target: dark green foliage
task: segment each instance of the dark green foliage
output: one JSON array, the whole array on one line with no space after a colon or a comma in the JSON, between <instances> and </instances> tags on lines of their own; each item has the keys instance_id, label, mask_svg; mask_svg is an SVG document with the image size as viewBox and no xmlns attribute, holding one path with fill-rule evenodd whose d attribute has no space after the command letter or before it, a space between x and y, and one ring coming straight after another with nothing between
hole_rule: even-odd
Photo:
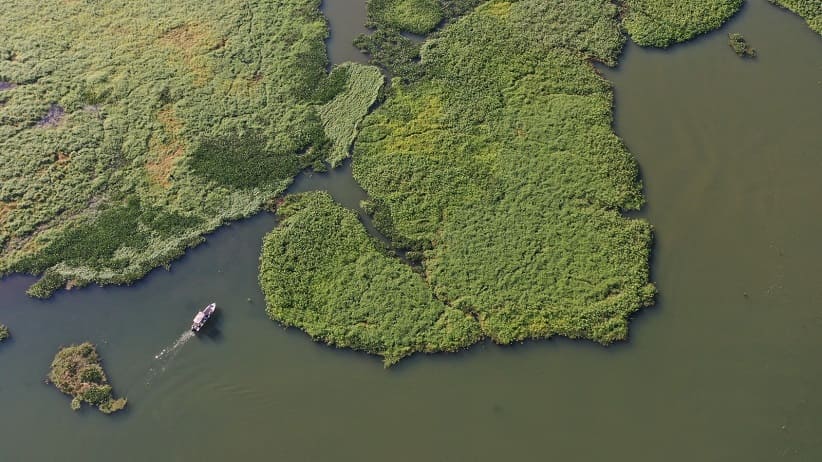
<instances>
[{"instance_id":1,"label":"dark green foliage","mask_svg":"<svg viewBox=\"0 0 822 462\"><path fill-rule=\"evenodd\" d=\"M119 1L10 0L4 3L0 23L0 245L0 275L15 271L44 272L43 279L30 289L30 294L45 297L64 285L128 283L181 255L186 248L202 241L201 236L228 221L250 216L284 191L296 173L320 159L335 162L346 156L359 120L373 102L381 83L359 67L347 67L328 76L324 41L329 31L316 0L182 0L171 3L154 0L126 3ZM368 82L353 82L349 75L364 76ZM336 116L331 123L320 114ZM39 123L51 113L50 124Z\"/></svg>"},{"instance_id":2,"label":"dark green foliage","mask_svg":"<svg viewBox=\"0 0 822 462\"><path fill-rule=\"evenodd\" d=\"M423 74L419 63L421 43L404 36L401 32L406 31L422 35L430 32L441 22L447 23L468 12L486 0L372 0L368 2L369 26L376 29L373 33L360 35L353 44L370 57L370 62L386 69L391 76L400 78L407 82L418 79ZM393 15L395 11L404 11L403 15L414 18L413 22L400 14L400 19ZM416 28L408 24L417 24Z\"/></svg>"},{"instance_id":3,"label":"dark green foliage","mask_svg":"<svg viewBox=\"0 0 822 462\"><path fill-rule=\"evenodd\" d=\"M0 324L0 342L1 342L9 338L10 336L9 330L6 326L1 323Z\"/></svg>"},{"instance_id":4,"label":"dark green foliage","mask_svg":"<svg viewBox=\"0 0 822 462\"><path fill-rule=\"evenodd\" d=\"M367 5L368 18L370 27L386 27L406 31L420 35L426 34L435 28L443 18L442 7L439 0L368 0Z\"/></svg>"},{"instance_id":5,"label":"dark green foliage","mask_svg":"<svg viewBox=\"0 0 822 462\"><path fill-rule=\"evenodd\" d=\"M434 298L421 276L397 258L386 255L369 236L355 214L334 203L326 192L314 192L295 196L289 196L279 209L282 224L265 238L261 257L260 282L266 297L268 315L286 325L299 327L313 338L340 347L353 348L382 356L387 366L414 352L456 351L476 342L480 336L479 324L471 316L445 305Z\"/></svg>"},{"instance_id":6,"label":"dark green foliage","mask_svg":"<svg viewBox=\"0 0 822 462\"><path fill-rule=\"evenodd\" d=\"M270 149L266 138L255 133L243 136L233 136L202 141L194 151L191 158L191 169L217 183L237 188L251 188L267 186L292 176L300 169L302 163L296 153L287 151L275 152ZM312 133L306 135L306 140L316 137L319 141L323 135L321 127L314 123Z\"/></svg>"},{"instance_id":7,"label":"dark green foliage","mask_svg":"<svg viewBox=\"0 0 822 462\"><path fill-rule=\"evenodd\" d=\"M373 198L374 223L393 240L423 249L423 266L428 284L439 299L464 312L477 314L484 333L503 343L558 334L609 343L626 337L628 315L653 301L654 288L649 282L650 225L622 217L619 210L638 208L643 202L636 163L611 128L612 89L588 64L588 58L614 64L623 43L616 6L595 0L577 2L525 0L518 2L490 2L448 26L422 47L422 65L426 74L419 82L395 85L385 103L365 120L354 150L354 176Z\"/></svg>"},{"instance_id":8,"label":"dark green foliage","mask_svg":"<svg viewBox=\"0 0 822 462\"><path fill-rule=\"evenodd\" d=\"M816 31L817 33L822 34L822 1L818 0L770 0L770 2L790 10L804 18L805 18L812 30Z\"/></svg>"},{"instance_id":9,"label":"dark green foliage","mask_svg":"<svg viewBox=\"0 0 822 462\"><path fill-rule=\"evenodd\" d=\"M47 379L62 392L72 396L71 408L75 411L79 409L83 401L95 406L104 413L111 413L124 408L127 402L125 398L116 399L112 398L112 387L107 383L108 379L100 364L100 359L95 346L88 342L63 348L56 354L51 366L51 370Z\"/></svg>"},{"instance_id":10,"label":"dark green foliage","mask_svg":"<svg viewBox=\"0 0 822 462\"><path fill-rule=\"evenodd\" d=\"M756 57L756 50L747 43L743 35L738 33L728 33L729 41L729 45L739 57Z\"/></svg>"},{"instance_id":11,"label":"dark green foliage","mask_svg":"<svg viewBox=\"0 0 822 462\"><path fill-rule=\"evenodd\" d=\"M724 23L741 8L743 0L623 0L622 4L625 11L623 20L625 27L633 40L641 46L667 47L676 43L683 42L720 27Z\"/></svg>"},{"instance_id":12,"label":"dark green foliage","mask_svg":"<svg viewBox=\"0 0 822 462\"><path fill-rule=\"evenodd\" d=\"M317 104L325 104L329 102L336 96L345 90L349 77L349 67L338 67L332 70L325 79L323 79L314 92L312 101Z\"/></svg>"}]
</instances>

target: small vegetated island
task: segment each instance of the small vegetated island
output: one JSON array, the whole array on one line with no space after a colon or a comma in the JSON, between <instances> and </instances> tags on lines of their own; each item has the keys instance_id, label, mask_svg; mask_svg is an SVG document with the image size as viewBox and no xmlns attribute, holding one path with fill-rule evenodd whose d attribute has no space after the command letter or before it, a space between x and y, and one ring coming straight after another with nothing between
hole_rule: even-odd
<instances>
[{"instance_id":1,"label":"small vegetated island","mask_svg":"<svg viewBox=\"0 0 822 462\"><path fill-rule=\"evenodd\" d=\"M73 397L71 403L72 410L78 410L84 402L97 407L102 412L108 414L121 410L126 406L127 402L125 398L114 399L112 395L112 388L108 383L108 379L100 363L100 358L95 346L87 342L66 347L60 349L53 360L48 378L49 382L55 385L60 391Z\"/></svg>"},{"instance_id":2,"label":"small vegetated island","mask_svg":"<svg viewBox=\"0 0 822 462\"><path fill-rule=\"evenodd\" d=\"M336 164L347 155L357 124L376 99L384 77L374 66L345 64L327 74L326 21L319 11L320 0L240 0L123 1L5 0L0 21L0 275L21 272L43 275L29 293L44 298L63 286L128 283L177 257L221 224L254 214L285 189L297 172L311 165Z\"/></svg>"}]
</instances>

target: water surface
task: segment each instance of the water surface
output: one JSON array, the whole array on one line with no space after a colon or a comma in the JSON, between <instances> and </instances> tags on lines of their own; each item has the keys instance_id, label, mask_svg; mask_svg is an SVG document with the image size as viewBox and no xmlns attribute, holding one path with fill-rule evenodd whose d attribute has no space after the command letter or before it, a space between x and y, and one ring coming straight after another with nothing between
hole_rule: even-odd
<instances>
[{"instance_id":1,"label":"water surface","mask_svg":"<svg viewBox=\"0 0 822 462\"><path fill-rule=\"evenodd\" d=\"M12 277L0 283L0 319L11 327L15 340L0 347L0 459L12 461L89 460L352 460L417 460L806 461L822 460L822 370L819 359L822 348L822 217L817 210L822 191L822 41L798 18L761 1L753 1L723 30L666 52L628 46L619 69L606 71L616 90L616 129L641 164L649 204L641 214L653 223L657 233L652 275L660 291L657 305L638 314L631 324L631 341L607 349L587 342L559 339L503 348L485 343L457 355L416 356L387 371L377 358L315 344L297 330L285 330L267 319L255 276L261 237L275 226L275 218L267 214L225 228L180 261L129 288L89 288L61 293L45 303L23 295L30 278ZM96 342L116 391L131 399L126 413L107 417L89 409L73 414L67 398L41 382L59 345L82 341ZM354 209L364 196L342 171L299 180L293 190L328 188L343 204ZM214 299L224 308L212 329L166 356L154 357L178 339L197 309ZM756 61L738 59L726 44L728 31L740 31L760 53ZM327 1L334 31L354 34L347 21L337 21Z\"/></svg>"}]
</instances>

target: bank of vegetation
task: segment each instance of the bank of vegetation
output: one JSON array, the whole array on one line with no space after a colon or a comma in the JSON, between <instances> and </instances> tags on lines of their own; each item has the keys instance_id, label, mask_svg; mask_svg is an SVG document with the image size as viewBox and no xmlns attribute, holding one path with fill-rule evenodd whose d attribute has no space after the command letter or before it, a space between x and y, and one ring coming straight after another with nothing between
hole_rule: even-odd
<instances>
[{"instance_id":1,"label":"bank of vegetation","mask_svg":"<svg viewBox=\"0 0 822 462\"><path fill-rule=\"evenodd\" d=\"M386 253L379 243L369 236L355 213L337 205L326 192L313 192L288 197L278 210L282 223L265 238L261 259L260 282L266 297L268 315L287 326L295 326L308 333L312 338L340 347L348 347L382 356L387 366L414 352L455 351L472 344L480 338L479 323L467 313L448 306L435 298L421 275L397 258Z\"/></svg>"},{"instance_id":2,"label":"bank of vegetation","mask_svg":"<svg viewBox=\"0 0 822 462\"><path fill-rule=\"evenodd\" d=\"M351 64L336 74L346 76L342 85L328 84L326 49L327 25L319 10L320 0L187 0L171 3L154 0L127 4L114 0L83 2L12 0L4 4L0 24L0 273L25 272L44 276L29 292L44 298L60 287L131 282L158 266L167 264L224 222L252 215L284 190L298 171L324 161L337 162L347 154L357 123L376 98L383 79L373 69Z\"/></svg>"},{"instance_id":3,"label":"bank of vegetation","mask_svg":"<svg viewBox=\"0 0 822 462\"><path fill-rule=\"evenodd\" d=\"M692 39L697 36L716 29L722 25L742 7L743 0L624 0L620 3L624 9L624 25L631 38L639 45L644 46L665 47Z\"/></svg>"},{"instance_id":4,"label":"bank of vegetation","mask_svg":"<svg viewBox=\"0 0 822 462\"><path fill-rule=\"evenodd\" d=\"M816 0L769 0L775 4L781 6L799 15L805 19L812 30L816 31L817 33L822 34L822 1Z\"/></svg>"},{"instance_id":5,"label":"bank of vegetation","mask_svg":"<svg viewBox=\"0 0 822 462\"><path fill-rule=\"evenodd\" d=\"M102 367L99 355L94 345L88 342L61 348L56 355L52 363L48 379L57 389L66 394L72 396L71 407L74 411L80 409L83 402L96 407L102 412L108 414L121 410L126 406L127 402L125 398L115 399L112 395L112 388Z\"/></svg>"}]
</instances>

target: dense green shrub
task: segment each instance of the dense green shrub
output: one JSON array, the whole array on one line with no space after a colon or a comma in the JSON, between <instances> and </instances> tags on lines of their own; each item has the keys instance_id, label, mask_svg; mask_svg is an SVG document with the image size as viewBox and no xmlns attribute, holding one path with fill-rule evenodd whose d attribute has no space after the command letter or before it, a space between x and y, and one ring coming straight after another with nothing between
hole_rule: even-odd
<instances>
[{"instance_id":1,"label":"dense green shrub","mask_svg":"<svg viewBox=\"0 0 822 462\"><path fill-rule=\"evenodd\" d=\"M369 26L374 27L388 27L406 31L421 35L429 32L435 28L443 18L442 6L439 0L368 0L367 7Z\"/></svg>"},{"instance_id":2,"label":"dense green shrub","mask_svg":"<svg viewBox=\"0 0 822 462\"><path fill-rule=\"evenodd\" d=\"M769 0L773 3L781 6L792 11L806 19L810 27L819 34L822 34L822 1L818 0Z\"/></svg>"},{"instance_id":3,"label":"dense green shrub","mask_svg":"<svg viewBox=\"0 0 822 462\"><path fill-rule=\"evenodd\" d=\"M456 351L477 341L480 336L479 325L474 318L435 299L422 277L399 259L384 254L359 221L356 214L334 203L326 192L313 192L286 198L279 210L281 225L265 237L260 266L260 282L266 297L268 315L286 325L299 327L313 338L340 347L353 348L382 356L387 366L414 352Z\"/></svg>"},{"instance_id":4,"label":"dense green shrub","mask_svg":"<svg viewBox=\"0 0 822 462\"><path fill-rule=\"evenodd\" d=\"M654 287L648 282L651 229L645 221L624 218L619 210L639 208L643 201L636 163L611 128L611 87L589 66L588 58L614 64L623 42L616 6L595 0L574 2L525 0L518 2L489 2L444 29L422 47L423 78L411 84L396 83L384 104L365 120L354 150L354 176L372 197L376 225L391 237L424 249L423 265L427 281L437 298L464 312L477 314L484 333L503 343L558 334L608 343L626 337L628 315L653 301Z\"/></svg>"},{"instance_id":5,"label":"dense green shrub","mask_svg":"<svg viewBox=\"0 0 822 462\"><path fill-rule=\"evenodd\" d=\"M421 44L402 35L398 29L381 28L370 34L361 34L353 43L364 53L368 55L371 63L385 69L390 75L408 81L416 80L423 74L419 61Z\"/></svg>"},{"instance_id":6,"label":"dense green shrub","mask_svg":"<svg viewBox=\"0 0 822 462\"><path fill-rule=\"evenodd\" d=\"M95 406L104 413L110 413L124 408L127 402L125 398L116 399L112 398L112 387L107 384L108 380L100 364L100 359L95 346L90 343L86 342L81 344L62 348L56 354L51 366L51 370L48 376L48 380L57 387L60 391L73 397L71 403L72 410L79 410L83 401Z\"/></svg>"},{"instance_id":7,"label":"dense green shrub","mask_svg":"<svg viewBox=\"0 0 822 462\"><path fill-rule=\"evenodd\" d=\"M337 161L347 154L356 125L376 97L375 78L359 67L353 79L364 76L368 82L354 82L349 68L328 75L326 49L327 25L319 10L320 0L184 0L171 3L154 0L127 4L116 0L85 2L11 0L3 4L0 27L0 276L15 270L45 275L29 292L42 297L67 284L127 283L170 261L223 223L253 214L284 190L298 171L324 159ZM339 116L332 121L322 119L320 114ZM40 123L51 113L49 124Z\"/></svg>"},{"instance_id":8,"label":"dense green shrub","mask_svg":"<svg viewBox=\"0 0 822 462\"><path fill-rule=\"evenodd\" d=\"M422 35L432 31L440 23L447 23L468 12L486 0L369 0L367 7L369 20L368 25L376 29L373 33L360 35L355 41L355 46L370 56L370 62L387 70L389 74L407 81L417 80L422 74L419 62L420 43L402 35L403 31L410 32Z\"/></svg>"},{"instance_id":9,"label":"dense green shrub","mask_svg":"<svg viewBox=\"0 0 822 462\"><path fill-rule=\"evenodd\" d=\"M639 45L644 46L666 47L676 43L683 42L702 34L718 28L742 7L743 0L623 0L622 4L625 10L623 22L632 39Z\"/></svg>"},{"instance_id":10,"label":"dense green shrub","mask_svg":"<svg viewBox=\"0 0 822 462\"><path fill-rule=\"evenodd\" d=\"M743 57L756 57L756 50L748 44L743 35L738 33L728 33L729 41L729 45L738 56Z\"/></svg>"},{"instance_id":11,"label":"dense green shrub","mask_svg":"<svg viewBox=\"0 0 822 462\"><path fill-rule=\"evenodd\" d=\"M0 342L1 342L9 338L10 336L9 330L6 326L1 323L0 324Z\"/></svg>"}]
</instances>

